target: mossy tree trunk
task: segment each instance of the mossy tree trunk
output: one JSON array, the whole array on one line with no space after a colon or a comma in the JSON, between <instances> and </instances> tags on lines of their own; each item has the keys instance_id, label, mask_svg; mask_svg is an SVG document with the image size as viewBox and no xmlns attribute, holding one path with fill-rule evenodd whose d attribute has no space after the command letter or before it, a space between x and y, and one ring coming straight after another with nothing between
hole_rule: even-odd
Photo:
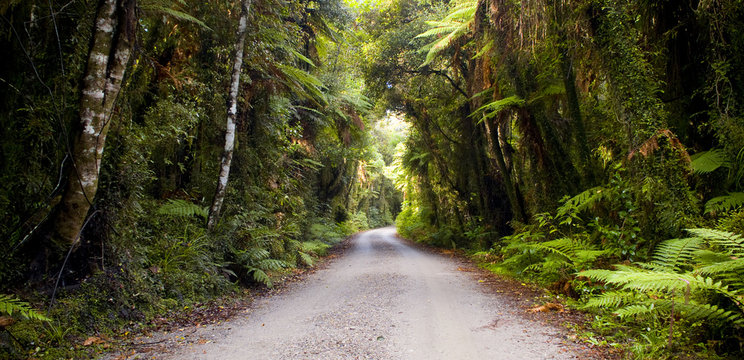
<instances>
[{"instance_id":1,"label":"mossy tree trunk","mask_svg":"<svg viewBox=\"0 0 744 360\"><path fill-rule=\"evenodd\" d=\"M135 12L136 0L105 0L100 3L94 25L93 36L83 80L79 114L80 130L72 146L73 168L69 175L66 188L63 194L54 223L54 241L61 247L77 246L88 213L97 191L100 170L106 137L113 115L114 106L126 72L133 45L136 20Z\"/></svg>"}]
</instances>

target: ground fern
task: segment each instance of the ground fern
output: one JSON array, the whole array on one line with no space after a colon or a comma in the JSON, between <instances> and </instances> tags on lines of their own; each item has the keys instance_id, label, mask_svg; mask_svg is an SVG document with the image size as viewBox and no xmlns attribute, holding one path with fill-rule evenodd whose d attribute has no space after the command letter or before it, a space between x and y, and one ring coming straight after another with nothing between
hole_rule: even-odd
<instances>
[{"instance_id":1,"label":"ground fern","mask_svg":"<svg viewBox=\"0 0 744 360\"><path fill-rule=\"evenodd\" d=\"M0 294L0 314L6 314L10 316L19 316L26 319L47 322L51 321L50 319L31 308L29 304L9 295Z\"/></svg>"},{"instance_id":2,"label":"ground fern","mask_svg":"<svg viewBox=\"0 0 744 360\"><path fill-rule=\"evenodd\" d=\"M603 269L595 269L583 271L578 274L592 280L614 286L614 290L589 299L584 306L589 307L614 309L615 314L623 318L646 319L652 317L674 316L678 314L690 321L710 321L721 326L739 327L744 325L744 307L741 302L744 297L744 263L739 256L744 252L744 239L739 235L728 232L710 229L690 229L691 238L665 240L657 248L650 263L636 263L632 265L616 264L613 270ZM674 323L670 319L670 327Z\"/></svg>"}]
</instances>

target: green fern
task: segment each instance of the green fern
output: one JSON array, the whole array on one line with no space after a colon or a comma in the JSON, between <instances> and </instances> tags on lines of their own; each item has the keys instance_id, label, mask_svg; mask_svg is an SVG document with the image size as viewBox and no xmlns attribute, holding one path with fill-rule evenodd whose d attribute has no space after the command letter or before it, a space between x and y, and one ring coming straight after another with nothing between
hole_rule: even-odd
<instances>
[{"instance_id":1,"label":"green fern","mask_svg":"<svg viewBox=\"0 0 744 360\"><path fill-rule=\"evenodd\" d=\"M733 192L726 195L715 197L706 202L705 207L705 213L715 213L726 212L738 208L742 207L744 204L744 192Z\"/></svg>"},{"instance_id":2,"label":"green fern","mask_svg":"<svg viewBox=\"0 0 744 360\"><path fill-rule=\"evenodd\" d=\"M488 119L492 118L497 115L504 110L508 109L519 108L524 106L525 101L517 95L512 96L490 102L482 106L470 115L472 116L483 113L483 119Z\"/></svg>"},{"instance_id":3,"label":"green fern","mask_svg":"<svg viewBox=\"0 0 744 360\"><path fill-rule=\"evenodd\" d=\"M271 258L272 254L269 248L278 246L277 233L266 232L271 229L262 227L251 230L253 236L251 246L245 249L239 250L233 250L237 258L237 262L241 265L248 275L252 276L253 280L272 288L273 282L267 272L278 271L291 266L287 261ZM285 249L275 249L283 253Z\"/></svg>"},{"instance_id":4,"label":"green fern","mask_svg":"<svg viewBox=\"0 0 744 360\"><path fill-rule=\"evenodd\" d=\"M159 0L148 0L142 2L139 7L143 10L161 13L172 17L176 19L193 23L209 31L213 31L206 23L187 13L173 8L168 3L167 1ZM184 6L186 6L185 2L178 1Z\"/></svg>"},{"instance_id":5,"label":"green fern","mask_svg":"<svg viewBox=\"0 0 744 360\"><path fill-rule=\"evenodd\" d=\"M632 303L638 300L638 296L632 292L622 291L608 291L600 295L590 298L583 306L583 308L617 308L622 305Z\"/></svg>"},{"instance_id":6,"label":"green fern","mask_svg":"<svg viewBox=\"0 0 744 360\"><path fill-rule=\"evenodd\" d=\"M161 214L179 217L184 217L184 218L196 216L206 220L208 216L208 209L188 201L180 199L170 199L158 209L158 213Z\"/></svg>"},{"instance_id":7,"label":"green fern","mask_svg":"<svg viewBox=\"0 0 744 360\"><path fill-rule=\"evenodd\" d=\"M29 304L9 295L0 294L0 314L4 313L10 316L19 315L26 319L47 322L52 321L50 319L31 308Z\"/></svg>"},{"instance_id":8,"label":"green fern","mask_svg":"<svg viewBox=\"0 0 744 360\"><path fill-rule=\"evenodd\" d=\"M703 240L699 238L685 238L681 239L675 239L664 241L658 246L654 255L654 259L651 263L660 269L671 270L679 270L682 266L689 265L694 257L696 251L698 251L703 244Z\"/></svg>"},{"instance_id":9,"label":"green fern","mask_svg":"<svg viewBox=\"0 0 744 360\"><path fill-rule=\"evenodd\" d=\"M305 99L313 102L320 107L328 104L328 100L323 92L325 86L321 80L309 73L294 66L282 64L278 64L277 68L280 72L280 80L297 95Z\"/></svg>"},{"instance_id":10,"label":"green fern","mask_svg":"<svg viewBox=\"0 0 744 360\"><path fill-rule=\"evenodd\" d=\"M726 159L726 155L723 149L712 149L708 151L702 151L697 153L691 157L690 167L691 167L694 173L700 174L704 174L712 172L722 167L728 167L729 165Z\"/></svg>"},{"instance_id":11,"label":"green fern","mask_svg":"<svg viewBox=\"0 0 744 360\"><path fill-rule=\"evenodd\" d=\"M304 265L310 267L314 266L315 262L315 259L310 255L304 252L298 250L297 254L299 258L299 261Z\"/></svg>"},{"instance_id":12,"label":"green fern","mask_svg":"<svg viewBox=\"0 0 744 360\"><path fill-rule=\"evenodd\" d=\"M557 211L557 216L564 216L570 213L583 211L592 207L603 199L611 195L610 190L599 186L584 191L565 201L564 204L559 207Z\"/></svg>"},{"instance_id":13,"label":"green fern","mask_svg":"<svg viewBox=\"0 0 744 360\"><path fill-rule=\"evenodd\" d=\"M715 321L725 324L740 326L744 324L744 306L742 302L744 295L744 261L740 257L744 252L744 239L739 235L728 232L710 229L687 229L692 238L666 240L658 246L650 263L636 263L632 265L615 265L615 270L597 269L582 271L577 275L615 286L616 290L589 299L586 306L600 308L615 308L617 316L641 319L656 316L664 316L675 312L692 321L702 320ZM733 306L723 307L707 302L713 294L728 300Z\"/></svg>"},{"instance_id":14,"label":"green fern","mask_svg":"<svg viewBox=\"0 0 744 360\"><path fill-rule=\"evenodd\" d=\"M430 21L426 23L432 28L414 38L421 38L435 36L447 35L427 45L423 48L427 53L425 62L421 66L425 66L431 63L435 59L437 55L451 46L458 39L469 32L474 20L476 11L478 4L478 0L469 0L453 8L447 16L440 21Z\"/></svg>"},{"instance_id":15,"label":"green fern","mask_svg":"<svg viewBox=\"0 0 744 360\"><path fill-rule=\"evenodd\" d=\"M689 233L697 237L705 239L709 242L724 249L728 254L739 257L744 256L744 238L740 235L725 231L703 228L696 228L692 229L686 229Z\"/></svg>"}]
</instances>

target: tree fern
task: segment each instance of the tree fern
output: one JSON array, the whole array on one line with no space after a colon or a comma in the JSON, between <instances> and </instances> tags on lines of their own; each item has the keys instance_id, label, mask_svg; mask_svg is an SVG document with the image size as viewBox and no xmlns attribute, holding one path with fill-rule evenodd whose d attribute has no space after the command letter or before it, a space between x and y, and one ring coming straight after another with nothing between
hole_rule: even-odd
<instances>
[{"instance_id":1,"label":"tree fern","mask_svg":"<svg viewBox=\"0 0 744 360\"><path fill-rule=\"evenodd\" d=\"M191 15L183 11L175 9L171 6L172 2L160 0L147 0L141 2L139 6L141 10L161 13L172 17L176 19L193 23L207 30L211 31L213 30L202 21ZM183 6L187 6L186 2L178 1Z\"/></svg>"},{"instance_id":2,"label":"tree fern","mask_svg":"<svg viewBox=\"0 0 744 360\"><path fill-rule=\"evenodd\" d=\"M182 199L170 199L158 209L158 213L161 214L180 217L190 217L195 216L200 217L203 219L207 219L208 215L208 208L193 203Z\"/></svg>"},{"instance_id":3,"label":"tree fern","mask_svg":"<svg viewBox=\"0 0 744 360\"><path fill-rule=\"evenodd\" d=\"M317 106L327 105L328 101L323 91L325 87L321 80L309 73L294 66L282 64L276 64L278 70L279 68L281 82L290 89L297 95L305 99L314 102Z\"/></svg>"},{"instance_id":4,"label":"tree fern","mask_svg":"<svg viewBox=\"0 0 744 360\"><path fill-rule=\"evenodd\" d=\"M488 119L492 118L497 115L504 110L509 109L518 108L523 106L525 102L523 99L516 95L493 101L486 104L477 109L471 116L478 114L483 113L483 118Z\"/></svg>"},{"instance_id":5,"label":"tree fern","mask_svg":"<svg viewBox=\"0 0 744 360\"><path fill-rule=\"evenodd\" d=\"M442 36L441 38L425 46L427 50L426 61L420 66L425 66L431 63L436 57L440 53L451 46L455 40L468 33L474 21L476 11L478 4L478 0L469 0L453 8L445 18L440 21L430 21L426 23L432 28L423 33L419 34L416 38L421 38L435 36Z\"/></svg>"},{"instance_id":6,"label":"tree fern","mask_svg":"<svg viewBox=\"0 0 744 360\"><path fill-rule=\"evenodd\" d=\"M0 294L0 314L4 313L10 316L19 315L26 319L47 322L51 321L50 319L31 308L29 304L9 295Z\"/></svg>"}]
</instances>

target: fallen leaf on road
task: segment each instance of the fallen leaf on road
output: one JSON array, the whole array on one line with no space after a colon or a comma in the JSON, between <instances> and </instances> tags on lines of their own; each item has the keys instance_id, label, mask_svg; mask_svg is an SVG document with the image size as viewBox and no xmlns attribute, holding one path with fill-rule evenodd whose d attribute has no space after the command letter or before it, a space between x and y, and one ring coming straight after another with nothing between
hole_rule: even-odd
<instances>
[{"instance_id":1,"label":"fallen leaf on road","mask_svg":"<svg viewBox=\"0 0 744 360\"><path fill-rule=\"evenodd\" d=\"M92 336L88 338L83 342L83 346L87 346L103 344L105 343L105 341L98 337Z\"/></svg>"},{"instance_id":2,"label":"fallen leaf on road","mask_svg":"<svg viewBox=\"0 0 744 360\"><path fill-rule=\"evenodd\" d=\"M555 303L546 303L546 304L528 309L527 311L532 313L541 312L556 311L563 312L564 310L563 305Z\"/></svg>"}]
</instances>

